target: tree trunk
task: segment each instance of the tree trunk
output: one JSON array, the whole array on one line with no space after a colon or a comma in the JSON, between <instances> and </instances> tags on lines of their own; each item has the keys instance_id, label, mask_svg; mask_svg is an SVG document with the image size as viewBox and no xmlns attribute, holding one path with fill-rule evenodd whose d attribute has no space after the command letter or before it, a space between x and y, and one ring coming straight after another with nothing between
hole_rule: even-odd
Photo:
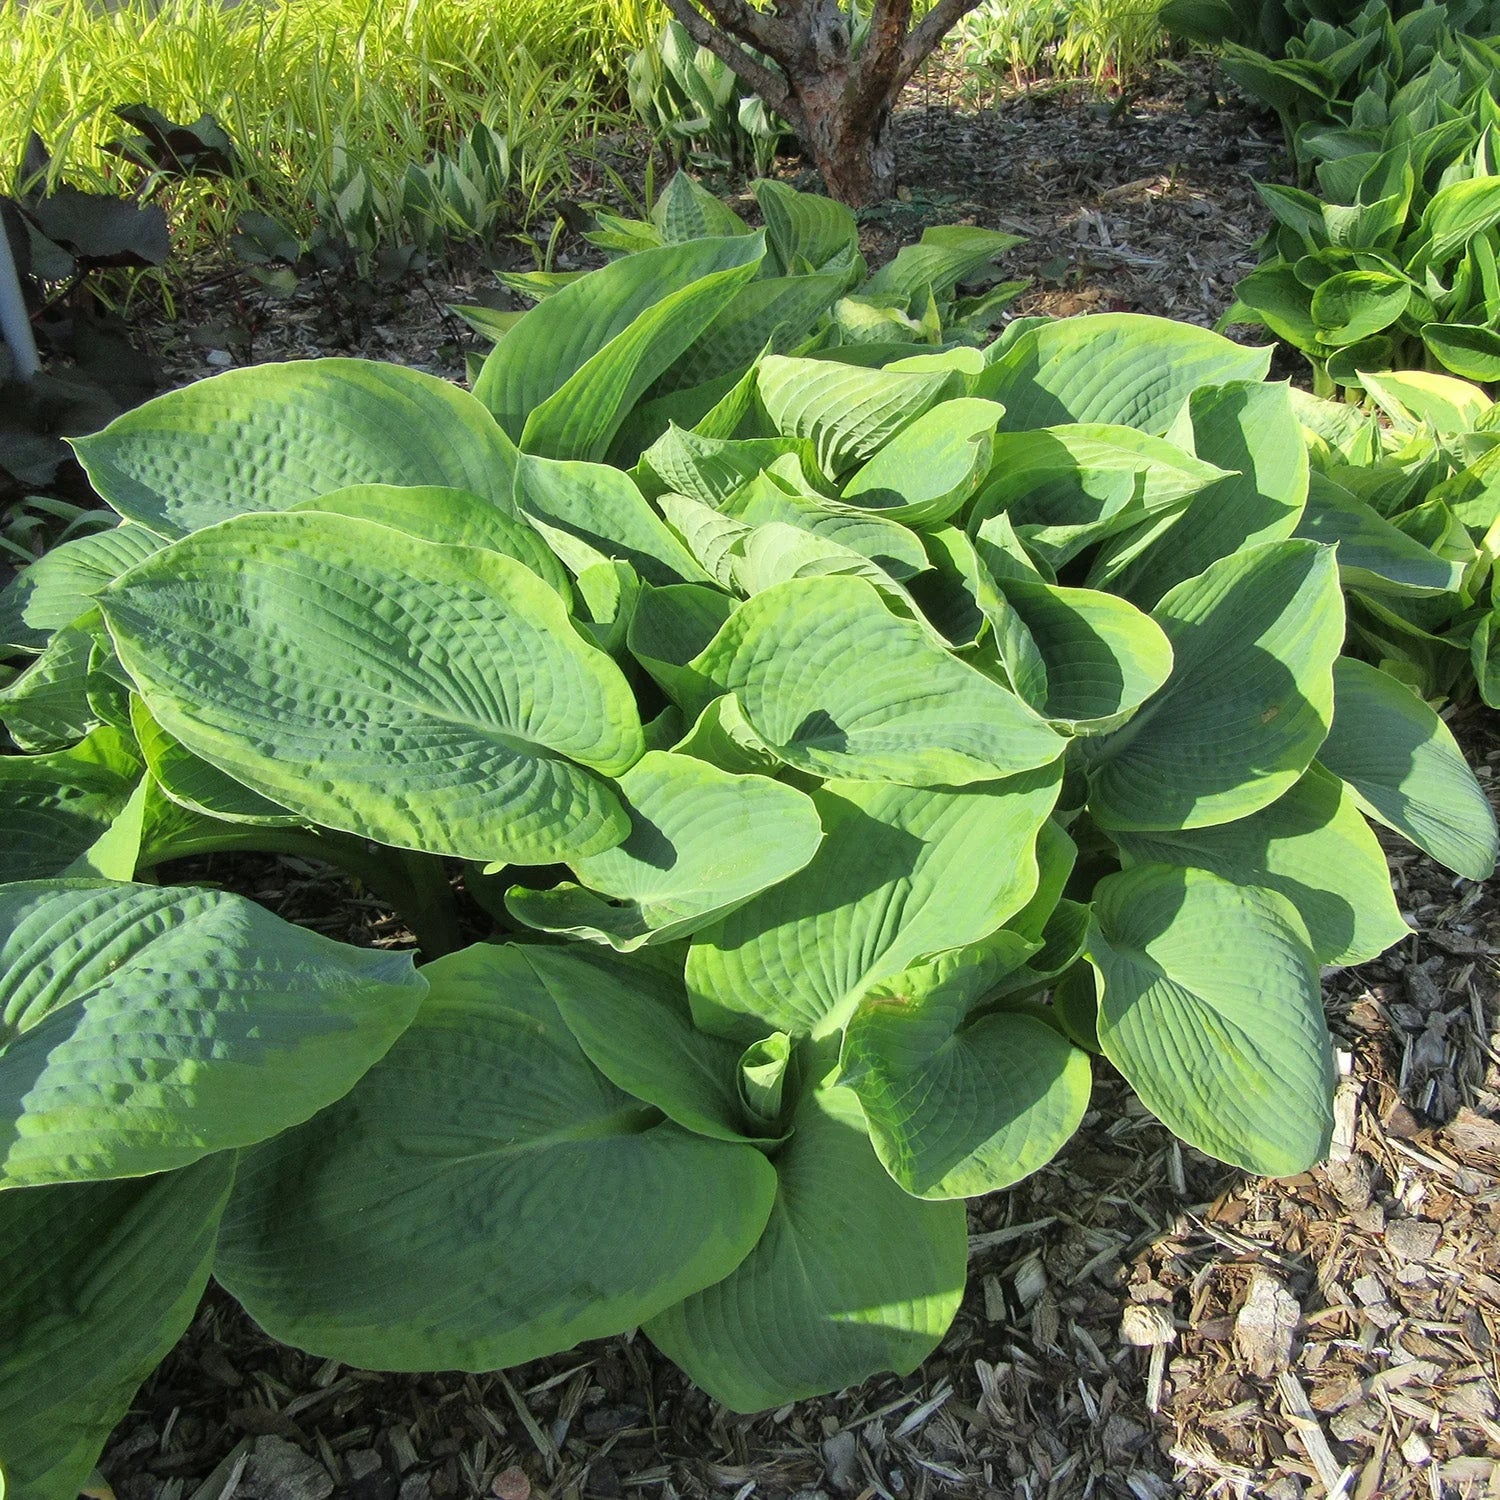
<instances>
[{"instance_id":1,"label":"tree trunk","mask_svg":"<svg viewBox=\"0 0 1500 1500\"><path fill-rule=\"evenodd\" d=\"M890 109L882 105L870 111L850 110L848 84L834 76L822 75L808 80L790 79L793 108L788 111L797 124L803 142L823 178L829 196L852 207L862 207L894 197L896 186L896 159L890 128Z\"/></svg>"}]
</instances>

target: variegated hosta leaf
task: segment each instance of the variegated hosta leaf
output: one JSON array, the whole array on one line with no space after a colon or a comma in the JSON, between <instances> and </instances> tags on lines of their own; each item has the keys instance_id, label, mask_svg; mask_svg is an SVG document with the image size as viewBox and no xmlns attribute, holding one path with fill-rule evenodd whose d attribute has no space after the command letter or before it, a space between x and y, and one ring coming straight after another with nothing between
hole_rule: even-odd
<instances>
[{"instance_id":1,"label":"variegated hosta leaf","mask_svg":"<svg viewBox=\"0 0 1500 1500\"><path fill-rule=\"evenodd\" d=\"M947 520L961 509L991 465L994 432L1004 412L997 403L962 397L941 403L906 426L848 480L841 493L844 503L877 512L887 519L917 525L928 525Z\"/></svg>"},{"instance_id":2,"label":"variegated hosta leaf","mask_svg":"<svg viewBox=\"0 0 1500 1500\"><path fill-rule=\"evenodd\" d=\"M962 1203L925 1203L904 1193L883 1170L870 1145L856 1097L847 1089L827 1087L809 1091L793 1116L791 1138L776 1157L777 1195L764 1233L745 1261L731 1275L653 1318L644 1328L654 1343L708 1393L737 1412L752 1412L857 1383L885 1369L908 1375L936 1347L957 1310L965 1283L967 1247Z\"/></svg>"},{"instance_id":3,"label":"variegated hosta leaf","mask_svg":"<svg viewBox=\"0 0 1500 1500\"><path fill-rule=\"evenodd\" d=\"M951 391L958 376L946 370L903 372L864 368L829 360L769 356L761 362L758 379L759 397L778 432L812 441L820 470L832 477L875 455L893 436Z\"/></svg>"},{"instance_id":4,"label":"variegated hosta leaf","mask_svg":"<svg viewBox=\"0 0 1500 1500\"><path fill-rule=\"evenodd\" d=\"M620 846L572 864L580 885L565 883L551 890L512 889L505 898L508 911L529 926L591 939L623 951L684 937L808 864L823 837L816 810L805 794L762 776L734 775L685 754L649 752L617 781L632 832Z\"/></svg>"},{"instance_id":5,"label":"variegated hosta leaf","mask_svg":"<svg viewBox=\"0 0 1500 1500\"><path fill-rule=\"evenodd\" d=\"M772 1205L776 1174L756 1147L692 1135L612 1084L585 1056L520 948L478 945L425 967L432 989L417 1018L384 1060L344 1099L301 1128L245 1155L222 1232L216 1274L262 1326L283 1342L367 1368L492 1370L624 1331L732 1272L756 1243Z\"/></svg>"},{"instance_id":6,"label":"variegated hosta leaf","mask_svg":"<svg viewBox=\"0 0 1500 1500\"><path fill-rule=\"evenodd\" d=\"M524 564L556 589L566 602L571 598L566 571L542 536L524 519L491 500L463 491L435 486L371 485L355 486L325 494L290 508L351 516L385 525L399 532L447 545L472 546L498 552Z\"/></svg>"},{"instance_id":7,"label":"variegated hosta leaf","mask_svg":"<svg viewBox=\"0 0 1500 1500\"><path fill-rule=\"evenodd\" d=\"M734 693L750 725L786 763L818 774L929 785L961 785L1036 767L1058 758L1066 744L1010 692L944 651L918 623L892 615L871 583L855 578L824 577L780 583L741 605L691 666L718 690Z\"/></svg>"},{"instance_id":8,"label":"variegated hosta leaf","mask_svg":"<svg viewBox=\"0 0 1500 1500\"><path fill-rule=\"evenodd\" d=\"M633 695L616 665L580 637L555 590L522 565L501 555L407 539L393 556L390 529L348 517L309 513L244 517L186 539L127 573L100 600L121 655L156 721L187 748L280 806L316 822L392 845L472 858L544 864L599 852L619 842L629 828L615 793L595 774L618 775L637 759L643 746Z\"/></svg>"},{"instance_id":9,"label":"variegated hosta leaf","mask_svg":"<svg viewBox=\"0 0 1500 1500\"><path fill-rule=\"evenodd\" d=\"M463 489L508 507L515 450L479 402L447 381L401 366L354 359L329 358L230 371L158 397L118 417L101 432L73 443L95 489L119 513L166 537L176 537L242 513L279 510L349 485L436 485Z\"/></svg>"},{"instance_id":10,"label":"variegated hosta leaf","mask_svg":"<svg viewBox=\"0 0 1500 1500\"><path fill-rule=\"evenodd\" d=\"M1301 1172L1324 1156L1332 1133L1333 1052L1323 1015L1318 971L1299 917L1281 895L1252 886L1238 886L1205 871L1147 864L1107 878L1096 887L1088 953L1102 986L1097 1032L1102 1049L1152 1112L1188 1144L1249 1171L1273 1176Z\"/></svg>"},{"instance_id":11,"label":"variegated hosta leaf","mask_svg":"<svg viewBox=\"0 0 1500 1500\"><path fill-rule=\"evenodd\" d=\"M1049 321L1024 331L991 366L972 394L1001 402L1006 408L1005 429L1016 431L1070 423L1119 423L1146 433L1162 434L1194 389L1235 380L1262 380L1269 367L1271 348L1248 349L1204 328L1125 312Z\"/></svg>"},{"instance_id":12,"label":"variegated hosta leaf","mask_svg":"<svg viewBox=\"0 0 1500 1500\"><path fill-rule=\"evenodd\" d=\"M1016 936L1007 954L993 944L976 952L960 950L925 961L865 992L843 1036L840 1081L859 1097L878 1157L897 1183L914 1196L933 1199L970 1197L1005 1188L1046 1164L1076 1131L1088 1106L1092 1078L1088 1058L1045 1021L1028 1014L998 1010L971 1020L968 1013L1008 972L1024 962L1034 944Z\"/></svg>"},{"instance_id":13,"label":"variegated hosta leaf","mask_svg":"<svg viewBox=\"0 0 1500 1500\"><path fill-rule=\"evenodd\" d=\"M0 1327L0 1491L13 1500L73 1500L82 1490L111 1431L129 1410L139 1386L188 1327L209 1279L219 1221L232 1183L235 1156L225 1151L168 1174L115 1182L73 1184L0 1193Z\"/></svg>"},{"instance_id":14,"label":"variegated hosta leaf","mask_svg":"<svg viewBox=\"0 0 1500 1500\"><path fill-rule=\"evenodd\" d=\"M1252 548L1220 561L1171 591L1152 614L1170 641L1175 666L1165 686L1119 731L1086 742L1093 762L1090 813L1106 829L1135 830L1198 828L1233 821L1271 804L1295 784L1316 755L1332 719L1333 667L1345 630L1333 550L1298 540Z\"/></svg>"},{"instance_id":15,"label":"variegated hosta leaf","mask_svg":"<svg viewBox=\"0 0 1500 1500\"><path fill-rule=\"evenodd\" d=\"M894 975L924 955L978 941L1024 907L1037 886L1036 842L1059 791L1060 768L1056 765L966 790L919 789L867 782L829 782L811 794L825 829L824 843L808 866L694 937L685 974L699 1024L750 1043L772 1030L822 1037L839 1031L868 986Z\"/></svg>"},{"instance_id":16,"label":"variegated hosta leaf","mask_svg":"<svg viewBox=\"0 0 1500 1500\"><path fill-rule=\"evenodd\" d=\"M1284 895L1304 922L1319 964L1348 965L1369 961L1410 932L1396 905L1385 855L1351 796L1335 777L1315 763L1290 791L1264 809L1236 821L1207 828L1157 833L1115 833L1114 838L1129 863L1175 864L1205 869L1237 885L1262 886Z\"/></svg>"},{"instance_id":17,"label":"variegated hosta leaf","mask_svg":"<svg viewBox=\"0 0 1500 1500\"><path fill-rule=\"evenodd\" d=\"M427 987L406 954L354 949L287 924L244 898L208 890L83 881L23 883L0 888L0 1188L135 1176L185 1165L210 1152L250 1144L300 1122L347 1091L410 1021Z\"/></svg>"},{"instance_id":18,"label":"variegated hosta leaf","mask_svg":"<svg viewBox=\"0 0 1500 1500\"><path fill-rule=\"evenodd\" d=\"M1366 663L1341 658L1336 665L1333 727L1317 755L1320 763L1347 783L1364 812L1405 837L1456 873L1477 880L1489 879L1495 868L1497 843L1495 815L1446 724L1406 686Z\"/></svg>"}]
</instances>

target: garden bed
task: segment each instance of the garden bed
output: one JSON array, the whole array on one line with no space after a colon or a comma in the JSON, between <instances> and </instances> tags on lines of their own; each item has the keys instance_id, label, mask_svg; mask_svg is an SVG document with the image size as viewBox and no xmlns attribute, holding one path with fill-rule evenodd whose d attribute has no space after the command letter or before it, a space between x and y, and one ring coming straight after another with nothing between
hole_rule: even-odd
<instances>
[{"instance_id":1,"label":"garden bed","mask_svg":"<svg viewBox=\"0 0 1500 1500\"><path fill-rule=\"evenodd\" d=\"M1346 1065L1334 1159L1290 1181L1253 1180L1175 1143L1114 1078L1100 1077L1085 1128L1049 1166L972 1216L970 1295L943 1346L911 1380L886 1379L754 1418L730 1417L641 1339L609 1341L500 1375L379 1376L312 1359L268 1342L226 1298L213 1293L108 1449L102 1466L122 1500L288 1500L662 1496L1051 1497L1488 1495L1500 1484L1500 1059L1494 1049L1500 917L1491 893L1406 850L1391 853L1399 900L1416 933L1375 963L1329 977L1330 1018ZM1209 79L1192 72L1110 114L1068 94L1034 94L982 115L948 111L939 82L914 89L901 133L910 197L865 220L872 260L936 222L973 221L1030 236L1006 266L1038 278L1019 311L1146 311L1211 324L1248 267L1263 219L1247 178L1271 170L1271 138L1236 106L1203 110ZM479 289L477 276L428 287L356 327L309 296L264 320L249 348L255 360L355 351L457 376L464 341L438 309ZM307 865L258 859L208 872L289 917L345 940L401 946L409 937L375 905ZM1454 724L1487 789L1496 791L1500 749L1492 715ZM233 355L169 329L165 349L179 379L210 373ZM199 329L244 311L206 288L184 314Z\"/></svg>"}]
</instances>

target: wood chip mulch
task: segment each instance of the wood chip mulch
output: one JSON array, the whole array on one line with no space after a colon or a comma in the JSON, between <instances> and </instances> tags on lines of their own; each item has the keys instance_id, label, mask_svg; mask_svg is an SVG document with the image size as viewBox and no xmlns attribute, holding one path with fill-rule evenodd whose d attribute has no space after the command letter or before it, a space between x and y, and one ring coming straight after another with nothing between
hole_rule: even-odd
<instances>
[{"instance_id":1,"label":"wood chip mulch","mask_svg":"<svg viewBox=\"0 0 1500 1500\"><path fill-rule=\"evenodd\" d=\"M1291 1180L1252 1179L1175 1142L1102 1065L1086 1126L1053 1163L1014 1190L974 1206L969 1294L948 1338L922 1370L751 1418L732 1417L694 1389L640 1337L608 1341L502 1374L395 1376L352 1370L274 1345L216 1291L116 1434L102 1465L121 1500L751 1500L1164 1500L1165 1496L1473 1500L1500 1496L1500 913L1493 889L1460 880L1392 842L1391 865L1414 935L1374 964L1328 976L1326 995L1343 1069L1330 1162ZM910 194L863 221L872 262L935 222L979 222L1030 236L1004 270L1037 278L1018 311L1139 310L1214 323L1266 224L1250 180L1277 170L1274 129L1230 99L1211 107L1214 78L1189 65L1112 112L1084 96L1034 91L990 112L953 112L942 69L915 85L900 127ZM474 294L478 273L390 301L356 327L310 295L266 311L203 296L188 317L259 316L253 359L358 351L457 375L464 339L433 307ZM343 940L399 945L409 937L379 905L307 867L270 860L209 873ZM1455 726L1491 792L1500 791L1500 727L1482 712ZM232 357L183 324L164 338L180 379L208 373Z\"/></svg>"}]
</instances>

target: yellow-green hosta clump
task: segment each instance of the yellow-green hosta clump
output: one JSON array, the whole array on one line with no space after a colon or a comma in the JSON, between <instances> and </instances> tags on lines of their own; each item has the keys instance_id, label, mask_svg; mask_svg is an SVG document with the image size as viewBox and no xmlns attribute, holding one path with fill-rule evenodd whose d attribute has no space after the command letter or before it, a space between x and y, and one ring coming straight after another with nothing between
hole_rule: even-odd
<instances>
[{"instance_id":1,"label":"yellow-green hosta clump","mask_svg":"<svg viewBox=\"0 0 1500 1500\"><path fill-rule=\"evenodd\" d=\"M1183 1141L1258 1173L1301 1172L1328 1148L1334 1071L1318 971L1371 958L1404 935L1371 817L1471 879L1493 868L1495 823L1446 727L1403 683L1341 655L1346 626L1335 548L1297 534L1309 500L1308 450L1287 387L1265 382L1267 355L1190 326L1128 315L1016 324L989 350L841 340L836 320L786 334L779 267L761 234L734 233L648 248L558 288L502 336L471 395L409 369L337 359L235 371L156 399L76 446L121 527L59 547L0 599L0 640L32 659L0 693L17 754L1 759L0 1016L0 1460L10 1495L68 1498L212 1274L274 1335L319 1355L386 1370L496 1369L638 1326L714 1397L747 1412L918 1365L943 1337L965 1285L965 1199L1004 1189L1049 1161L1077 1128L1106 1061ZM153 882L178 854L233 848L290 850L348 868L403 909L422 937L421 958L342 947L223 892ZM491 923L490 938L465 946L448 906L457 874Z\"/></svg>"}]
</instances>

